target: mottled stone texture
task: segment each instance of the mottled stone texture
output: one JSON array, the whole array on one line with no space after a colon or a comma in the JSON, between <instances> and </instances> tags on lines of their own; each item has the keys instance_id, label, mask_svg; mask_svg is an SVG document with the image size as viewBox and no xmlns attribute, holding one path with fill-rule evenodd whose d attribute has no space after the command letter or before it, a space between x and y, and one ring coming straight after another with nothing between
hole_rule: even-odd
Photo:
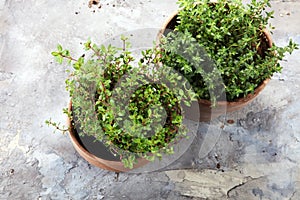
<instances>
[{"instance_id":1,"label":"mottled stone texture","mask_svg":"<svg viewBox=\"0 0 300 200\"><path fill-rule=\"evenodd\" d=\"M298 200L300 193L300 174L299 170L300 150L300 105L299 101L300 71L299 50L282 62L284 72L275 75L265 89L253 103L239 111L217 119L213 122L200 124L197 136L185 154L171 165L156 172L133 174L120 174L118 178L115 173L102 170L90 165L75 152L67 135L53 134L53 129L45 126L44 121L50 117L64 124L65 118L61 111L68 103L68 94L64 91L65 67L57 65L50 54L59 42L76 56L80 56L82 52L80 44L90 37L94 41L100 43L114 36L130 31L147 33L147 37L139 36L139 45L151 46L157 30L168 16L177 9L176 0L161 1L155 0L144 1L138 0L101 0L99 4L89 8L87 0L72 1L20 0L0 0L0 199L155 199L264 199L280 200L285 199ZM275 42L280 45L285 45L290 37L300 44L300 2L295 0L285 1L273 0L272 5L276 15L271 24L276 26L273 37ZM212 135L207 134L210 129Z\"/></svg>"}]
</instances>

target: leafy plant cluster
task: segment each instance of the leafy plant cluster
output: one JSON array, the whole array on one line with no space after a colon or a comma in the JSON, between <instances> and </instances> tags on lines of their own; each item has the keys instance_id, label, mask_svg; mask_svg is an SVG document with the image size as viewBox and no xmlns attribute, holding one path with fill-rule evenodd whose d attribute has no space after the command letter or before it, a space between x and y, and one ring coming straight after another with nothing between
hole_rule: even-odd
<instances>
[{"instance_id":1,"label":"leafy plant cluster","mask_svg":"<svg viewBox=\"0 0 300 200\"><path fill-rule=\"evenodd\" d=\"M186 135L186 128L182 125L183 117L182 103L188 105L197 98L211 100L214 106L220 95L225 92L228 101L233 101L238 98L243 97L253 92L263 81L282 69L278 61L283 59L285 52L291 53L299 46L292 41L285 47L271 46L265 34L269 19L273 17L273 13L266 10L270 5L269 0L252 0L250 4L244 6L241 0L221 1L212 4L209 0L178 0L180 7L174 31L167 34L158 46L144 51L139 59L133 57L127 38L122 37L123 47L98 45L94 44L89 40L84 44L85 54L77 59L70 56L70 52L58 44L57 51L51 53L61 65L65 59L73 67L66 81L66 88L72 100L72 110L63 109L74 125L80 129L79 134L92 136L109 147L113 154L118 154L126 167L132 168L138 158L145 158L152 161L156 158L161 158L164 153L173 153L173 144ZM59 127L57 123L48 120L47 124L51 125L64 132L68 130Z\"/></svg>"},{"instance_id":2,"label":"leafy plant cluster","mask_svg":"<svg viewBox=\"0 0 300 200\"><path fill-rule=\"evenodd\" d=\"M264 31L268 26L269 19L273 17L273 11L266 11L270 4L269 0L252 0L250 4L244 5L241 0L219 1L213 3L209 0L178 0L180 8L177 18L177 22L174 28L175 32L170 32L162 41L162 47L165 51L162 59L165 64L179 71L189 80L200 99L205 99L210 100L215 103L219 93L225 92L228 101L233 101L238 98L244 97L253 92L265 79L269 78L276 72L280 72L282 68L278 62L283 59L285 52L291 53L297 48L297 44L290 40L289 44L284 47L279 47L274 44L270 47ZM207 67L207 62L209 62L210 67ZM178 49L182 49L182 51L178 53ZM270 30L275 27L269 26Z\"/></svg>"},{"instance_id":3,"label":"leafy plant cluster","mask_svg":"<svg viewBox=\"0 0 300 200\"><path fill-rule=\"evenodd\" d=\"M78 132L82 135L94 136L96 140L100 141L107 145L113 154L119 155L125 167L132 168L138 158L145 158L152 161L156 158L161 158L163 153L173 154L173 144L186 135L186 130L182 123L183 118L180 104L182 101L189 105L189 100L195 96L192 92L191 88L182 87L183 81L178 82L181 78L180 76L170 72L170 68L164 67L161 63L160 50L157 48L150 49L143 51L140 59L136 62L130 50L130 45L126 38L122 36L123 47L119 48L111 45L105 46L104 45L98 46L89 41L84 44L87 56L89 51L91 56L86 59L84 55L77 59L71 57L69 51L64 49L59 44L56 51L51 53L61 65L65 59L74 69L69 71L70 75L66 82L66 89L69 91L72 102L72 111L66 113L79 128ZM46 122L62 130L56 123L50 120ZM166 81L160 81L163 76ZM137 63L138 67L133 66Z\"/></svg>"}]
</instances>

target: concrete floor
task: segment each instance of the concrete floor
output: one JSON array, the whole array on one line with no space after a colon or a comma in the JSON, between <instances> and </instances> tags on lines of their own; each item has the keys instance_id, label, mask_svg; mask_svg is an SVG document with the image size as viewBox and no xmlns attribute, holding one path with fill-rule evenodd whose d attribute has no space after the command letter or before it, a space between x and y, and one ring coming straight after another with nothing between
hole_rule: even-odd
<instances>
[{"instance_id":1,"label":"concrete floor","mask_svg":"<svg viewBox=\"0 0 300 200\"><path fill-rule=\"evenodd\" d=\"M73 55L78 56L82 53L80 44L89 38L98 43L102 43L106 40L126 32L147 34L147 40L140 41L139 47L151 47L151 42L155 37L156 31L170 14L177 9L176 0L161 1L157 0L100 0L102 7L94 6L89 9L87 0L70 1L46 0L0 0L0 137L0 199L154 199L245 199L249 200L264 199L280 200L287 199L300 200L300 104L299 100L300 74L300 54L299 50L282 62L284 68L282 74L276 74L256 100L244 109L228 115L226 119L232 119L235 123L231 124L225 123L217 140L207 141L199 150L197 142L177 161L166 170L157 172L121 174L117 179L115 173L102 170L90 165L76 153L67 135L57 133L53 134L53 129L45 126L44 121L50 117L65 124L65 117L60 110L68 104L68 94L64 91L65 67L57 65L50 54L59 42L65 47L72 50ZM290 37L300 44L300 2L295 0L273 1L272 4L276 17L271 23L277 27L272 38L279 45L285 45ZM200 132L206 129L217 129L222 121L210 124L202 124L199 129Z\"/></svg>"}]
</instances>

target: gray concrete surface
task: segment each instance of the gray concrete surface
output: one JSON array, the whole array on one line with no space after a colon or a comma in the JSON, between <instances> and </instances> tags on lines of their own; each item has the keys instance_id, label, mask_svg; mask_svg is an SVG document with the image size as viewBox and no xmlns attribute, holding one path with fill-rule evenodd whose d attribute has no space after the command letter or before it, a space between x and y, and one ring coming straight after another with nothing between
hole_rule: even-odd
<instances>
[{"instance_id":1,"label":"gray concrete surface","mask_svg":"<svg viewBox=\"0 0 300 200\"><path fill-rule=\"evenodd\" d=\"M144 30L148 28L158 29L164 21L177 7L175 0L160 1L156 0L101 0L101 9L96 6L88 7L88 0L69 1L23 0L0 0L0 157L0 199L210 199L266 199L277 200L287 199L296 200L300 199L300 104L299 100L300 74L300 51L296 51L292 56L288 56L282 63L284 68L282 74L276 74L256 100L244 109L228 115L225 120L217 120L211 124L201 124L198 139L205 137L205 129L209 126L223 131L220 137L208 144L212 149L203 157L199 152L201 148L201 140L197 140L186 154L171 166L158 172L133 174L120 174L118 178L115 173L102 170L90 165L76 153L67 135L52 133L53 129L45 126L44 121L50 117L65 124L65 117L60 110L68 104L68 94L64 91L65 67L57 65L50 54L59 43L71 50L74 55L81 55L81 43L89 38L98 43L127 31ZM271 23L277 27L273 36L275 42L280 45L285 45L290 37L300 44L300 2L295 0L271 1L276 16ZM155 39L155 33L150 32L147 38ZM233 124L226 123L228 119L234 120Z\"/></svg>"}]
</instances>

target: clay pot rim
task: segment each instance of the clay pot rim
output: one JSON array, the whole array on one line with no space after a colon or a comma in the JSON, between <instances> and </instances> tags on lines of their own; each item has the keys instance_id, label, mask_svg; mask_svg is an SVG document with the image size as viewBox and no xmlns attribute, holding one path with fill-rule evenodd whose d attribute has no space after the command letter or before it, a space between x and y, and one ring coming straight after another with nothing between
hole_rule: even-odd
<instances>
[{"instance_id":1,"label":"clay pot rim","mask_svg":"<svg viewBox=\"0 0 300 200\"><path fill-rule=\"evenodd\" d=\"M265 87L270 80L269 78L265 80L254 90L254 92L249 94L245 97L238 98L233 101L218 101L217 100L216 105L224 106L225 105L230 105L240 104L246 102L248 102L254 99ZM198 102L202 104L211 105L212 105L211 101L203 99L198 99Z\"/></svg>"},{"instance_id":2,"label":"clay pot rim","mask_svg":"<svg viewBox=\"0 0 300 200\"><path fill-rule=\"evenodd\" d=\"M88 151L80 144L75 135L74 127L73 126L70 118L68 116L67 121L68 129L70 138L77 152L86 160L90 163L97 167L108 170L116 172L127 172L131 170L133 170L132 169L126 168L124 166L122 162L120 161L112 161L103 159L96 156ZM148 160L141 158L137 158L138 163L133 165L133 169L134 169L139 168L150 162ZM68 106L68 111L70 112L72 108L72 100L70 100Z\"/></svg>"}]
</instances>

